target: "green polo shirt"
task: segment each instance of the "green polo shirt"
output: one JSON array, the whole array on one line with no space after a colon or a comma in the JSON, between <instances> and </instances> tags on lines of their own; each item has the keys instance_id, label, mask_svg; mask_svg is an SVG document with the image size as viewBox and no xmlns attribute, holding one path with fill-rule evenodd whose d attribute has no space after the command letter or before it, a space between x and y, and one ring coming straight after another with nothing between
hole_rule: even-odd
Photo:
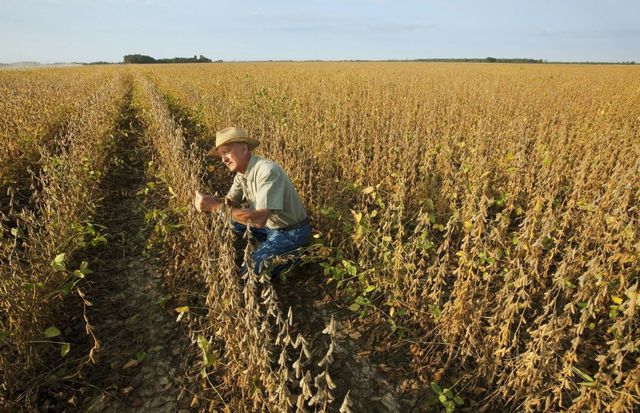
<instances>
[{"instance_id":1,"label":"green polo shirt","mask_svg":"<svg viewBox=\"0 0 640 413\"><path fill-rule=\"evenodd\" d=\"M266 227L270 229L278 229L299 223L307 217L306 211L289 177L281 167L272 161L251 154L248 166L244 174L236 172L233 183L226 197L239 203L245 198L250 205L251 209L268 209L272 212L266 223Z\"/></svg>"}]
</instances>

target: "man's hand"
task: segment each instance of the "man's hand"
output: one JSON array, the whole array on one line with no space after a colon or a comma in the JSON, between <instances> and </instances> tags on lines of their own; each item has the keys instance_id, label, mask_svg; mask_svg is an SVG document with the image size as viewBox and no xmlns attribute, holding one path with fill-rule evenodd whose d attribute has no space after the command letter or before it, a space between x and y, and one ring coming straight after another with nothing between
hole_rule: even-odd
<instances>
[{"instance_id":1,"label":"man's hand","mask_svg":"<svg viewBox=\"0 0 640 413\"><path fill-rule=\"evenodd\" d=\"M194 205L195 207L198 212L202 212L203 211L204 203L204 198L202 194L198 191L197 190L195 194Z\"/></svg>"},{"instance_id":2,"label":"man's hand","mask_svg":"<svg viewBox=\"0 0 640 413\"><path fill-rule=\"evenodd\" d=\"M210 212L217 211L220 207L222 203L220 200L210 195L200 193L198 190L195 194L194 205L198 212Z\"/></svg>"}]
</instances>

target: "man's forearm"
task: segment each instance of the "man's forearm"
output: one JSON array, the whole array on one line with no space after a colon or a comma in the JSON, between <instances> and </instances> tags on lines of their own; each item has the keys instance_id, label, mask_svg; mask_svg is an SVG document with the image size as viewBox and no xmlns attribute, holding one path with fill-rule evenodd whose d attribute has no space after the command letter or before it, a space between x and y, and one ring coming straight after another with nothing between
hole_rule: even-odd
<instances>
[{"instance_id":1,"label":"man's forearm","mask_svg":"<svg viewBox=\"0 0 640 413\"><path fill-rule=\"evenodd\" d=\"M233 219L243 224L246 224L251 221L251 225L257 228L261 228L265 226L268 219L272 211L265 209L256 210L236 208L235 207L230 210Z\"/></svg>"}]
</instances>

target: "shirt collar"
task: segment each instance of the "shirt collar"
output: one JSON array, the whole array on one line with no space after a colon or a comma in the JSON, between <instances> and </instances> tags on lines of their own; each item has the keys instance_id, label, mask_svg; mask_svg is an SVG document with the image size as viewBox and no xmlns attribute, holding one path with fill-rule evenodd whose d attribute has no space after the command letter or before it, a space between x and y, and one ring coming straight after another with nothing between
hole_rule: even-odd
<instances>
[{"instance_id":1,"label":"shirt collar","mask_svg":"<svg viewBox=\"0 0 640 413\"><path fill-rule=\"evenodd\" d=\"M246 179L250 172L253 167L258 160L258 158L256 155L252 154L250 156L249 164L248 162L247 168L244 174L239 172L238 173L240 176L241 177Z\"/></svg>"}]
</instances>

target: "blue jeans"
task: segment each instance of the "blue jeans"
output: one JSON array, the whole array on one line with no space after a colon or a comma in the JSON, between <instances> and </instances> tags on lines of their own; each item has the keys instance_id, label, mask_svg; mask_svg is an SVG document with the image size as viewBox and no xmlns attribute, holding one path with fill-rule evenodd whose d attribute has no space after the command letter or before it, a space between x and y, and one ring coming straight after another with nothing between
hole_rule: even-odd
<instances>
[{"instance_id":1,"label":"blue jeans","mask_svg":"<svg viewBox=\"0 0 640 413\"><path fill-rule=\"evenodd\" d=\"M291 252L307 244L310 238L311 232L310 225L307 223L298 228L287 230L282 230L265 228L250 228L252 237L258 240L259 244L252 254L253 266L255 273L258 274L263 269L263 265L271 259L277 256ZM286 262L278 265L269 270L273 276L277 276L283 271L296 264L299 260L292 257ZM246 225L233 221L232 226L233 233L244 234L247 228ZM243 270L246 270L246 263L243 263Z\"/></svg>"}]
</instances>

